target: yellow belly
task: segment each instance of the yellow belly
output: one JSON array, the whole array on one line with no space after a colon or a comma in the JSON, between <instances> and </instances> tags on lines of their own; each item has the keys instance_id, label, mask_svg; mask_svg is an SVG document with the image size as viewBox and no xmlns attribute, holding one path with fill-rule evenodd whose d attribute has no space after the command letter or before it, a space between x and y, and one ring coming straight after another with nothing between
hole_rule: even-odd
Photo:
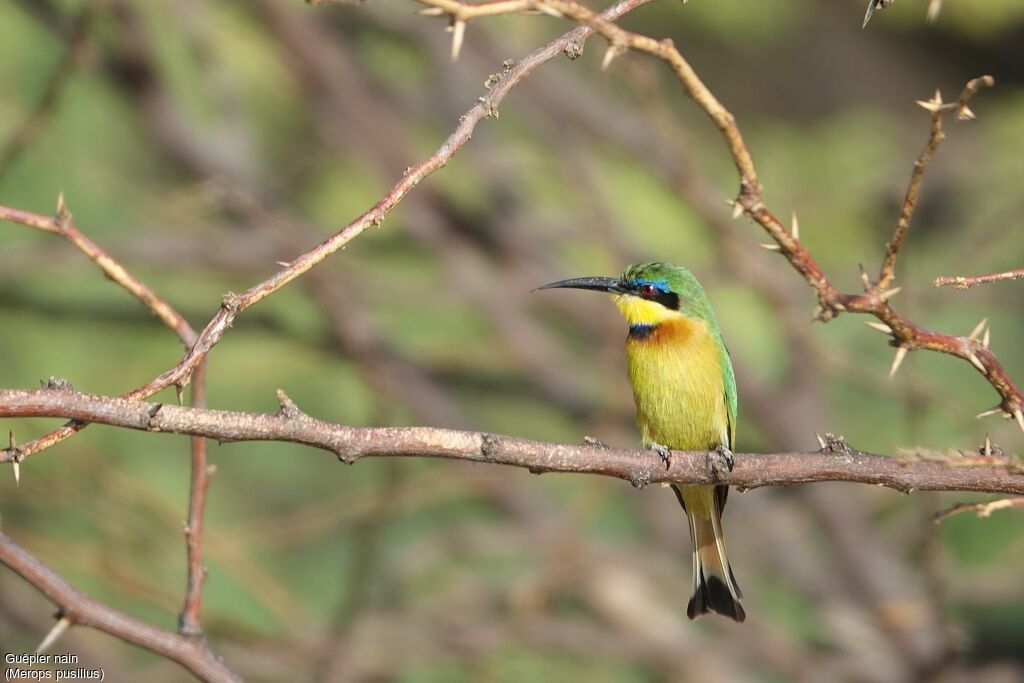
<instances>
[{"instance_id":1,"label":"yellow belly","mask_svg":"<svg viewBox=\"0 0 1024 683\"><path fill-rule=\"evenodd\" d=\"M628 368L637 410L637 419L644 445L655 443L679 450L701 450L729 444L729 419L723 379L723 351L721 345L710 335L705 322L682 319L662 322L650 336L643 340L627 339Z\"/></svg>"}]
</instances>

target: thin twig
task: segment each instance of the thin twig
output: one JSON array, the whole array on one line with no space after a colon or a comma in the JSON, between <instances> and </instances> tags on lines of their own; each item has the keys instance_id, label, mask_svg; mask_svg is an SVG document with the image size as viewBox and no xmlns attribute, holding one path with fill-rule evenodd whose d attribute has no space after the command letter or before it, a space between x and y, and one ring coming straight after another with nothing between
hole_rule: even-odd
<instances>
[{"instance_id":1,"label":"thin twig","mask_svg":"<svg viewBox=\"0 0 1024 683\"><path fill-rule=\"evenodd\" d=\"M104 273L107 277L125 289L156 315L164 325L173 330L186 347L195 342L197 335L185 319L166 301L128 271L104 249L78 230L62 196L58 200L55 216L41 215L0 205L0 219L60 235L70 242L92 260Z\"/></svg>"},{"instance_id":2,"label":"thin twig","mask_svg":"<svg viewBox=\"0 0 1024 683\"><path fill-rule=\"evenodd\" d=\"M968 511L976 513L978 518L987 518L994 512L998 510L1021 506L1024 506L1024 497L1012 497L977 503L963 503L955 505L945 510L935 513L933 517L934 524L939 524L947 518Z\"/></svg>"},{"instance_id":3,"label":"thin twig","mask_svg":"<svg viewBox=\"0 0 1024 683\"><path fill-rule=\"evenodd\" d=\"M213 467L207 463L207 440L200 436L193 436L190 441L191 449L191 470L188 515L185 530L187 565L187 579L186 592L178 626L179 634L194 638L201 638L203 633L201 625L202 593L207 571L203 564L203 534L206 498ZM197 366L191 391L191 402L193 407L206 408L206 361Z\"/></svg>"},{"instance_id":4,"label":"thin twig","mask_svg":"<svg viewBox=\"0 0 1024 683\"><path fill-rule=\"evenodd\" d=\"M1024 269L1018 269L1009 271L991 274L974 276L941 276L936 278L932 284L936 287L940 287L948 285L953 285L956 290L965 290L977 285L1001 281L1024 279Z\"/></svg>"},{"instance_id":5,"label":"thin twig","mask_svg":"<svg viewBox=\"0 0 1024 683\"><path fill-rule=\"evenodd\" d=\"M990 87L994 85L994 79L988 75L970 80L955 103L944 103L938 89L931 100L917 102L931 114L931 125L929 137L924 150L914 164L913 170L901 210L900 216L892 238L887 244L877 286L878 291L883 292L889 289L895 277L895 266L897 255L909 229L911 218L916 207L924 174L934 153L945 137L942 126L944 117L955 112L959 120L969 120L975 118L968 106L970 100L981 87Z\"/></svg>"},{"instance_id":6,"label":"thin twig","mask_svg":"<svg viewBox=\"0 0 1024 683\"><path fill-rule=\"evenodd\" d=\"M915 490L953 490L1024 494L1024 470L1016 458L977 455L970 458L893 458L852 450L840 439L829 439L820 451L802 453L736 454L732 472L717 471L707 452L675 452L667 469L658 455L647 451L623 450L586 445L558 444L493 434L423 427L403 428L360 428L328 422L305 415L283 392L277 393L281 409L273 415L196 408L92 395L60 388L32 390L0 390L0 417L64 417L143 431L201 436L222 442L275 441L298 443L333 452L342 462L353 463L364 457L409 456L457 459L516 466L535 472L573 472L599 474L628 480L638 487L654 483L708 484L719 483L747 488L821 481L846 481L885 486L907 492Z\"/></svg>"}]
</instances>

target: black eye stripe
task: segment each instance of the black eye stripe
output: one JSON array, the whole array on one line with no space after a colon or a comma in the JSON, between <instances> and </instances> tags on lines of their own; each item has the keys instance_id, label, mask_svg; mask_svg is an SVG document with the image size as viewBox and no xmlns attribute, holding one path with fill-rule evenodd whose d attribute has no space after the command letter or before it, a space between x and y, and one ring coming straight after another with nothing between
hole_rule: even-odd
<instances>
[{"instance_id":1,"label":"black eye stripe","mask_svg":"<svg viewBox=\"0 0 1024 683\"><path fill-rule=\"evenodd\" d=\"M680 300L678 294L664 291L655 285L655 290L652 294L648 294L643 291L644 287L649 287L653 283L641 283L633 287L634 292L638 295L648 300L656 302L671 310L679 310L680 304Z\"/></svg>"},{"instance_id":2,"label":"black eye stripe","mask_svg":"<svg viewBox=\"0 0 1024 683\"><path fill-rule=\"evenodd\" d=\"M651 299L671 310L679 310L680 302L679 297L676 293L670 292L662 292L660 291Z\"/></svg>"}]
</instances>

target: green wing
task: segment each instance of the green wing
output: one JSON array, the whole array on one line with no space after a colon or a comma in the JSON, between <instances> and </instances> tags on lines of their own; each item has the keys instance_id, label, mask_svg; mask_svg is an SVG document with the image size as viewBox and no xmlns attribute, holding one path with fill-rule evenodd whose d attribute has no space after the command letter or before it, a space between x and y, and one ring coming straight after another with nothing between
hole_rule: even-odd
<instances>
[{"instance_id":1,"label":"green wing","mask_svg":"<svg viewBox=\"0 0 1024 683\"><path fill-rule=\"evenodd\" d=\"M724 399L727 411L729 428L728 442L727 447L731 450L733 449L735 440L736 423L738 412L738 398L734 372L732 366L730 354L723 340L722 342L723 358L722 365L724 392Z\"/></svg>"}]
</instances>

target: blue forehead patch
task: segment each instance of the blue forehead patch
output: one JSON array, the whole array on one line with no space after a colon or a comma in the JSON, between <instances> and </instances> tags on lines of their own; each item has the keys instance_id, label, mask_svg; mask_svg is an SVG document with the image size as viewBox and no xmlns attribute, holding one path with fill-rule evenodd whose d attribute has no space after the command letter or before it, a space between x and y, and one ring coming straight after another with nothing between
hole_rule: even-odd
<instances>
[{"instance_id":1,"label":"blue forehead patch","mask_svg":"<svg viewBox=\"0 0 1024 683\"><path fill-rule=\"evenodd\" d=\"M638 286L648 284L653 285L658 288L661 292L665 293L669 292L667 281L663 280L657 280L646 278L642 278L640 279L636 279L629 282L632 286Z\"/></svg>"}]
</instances>

